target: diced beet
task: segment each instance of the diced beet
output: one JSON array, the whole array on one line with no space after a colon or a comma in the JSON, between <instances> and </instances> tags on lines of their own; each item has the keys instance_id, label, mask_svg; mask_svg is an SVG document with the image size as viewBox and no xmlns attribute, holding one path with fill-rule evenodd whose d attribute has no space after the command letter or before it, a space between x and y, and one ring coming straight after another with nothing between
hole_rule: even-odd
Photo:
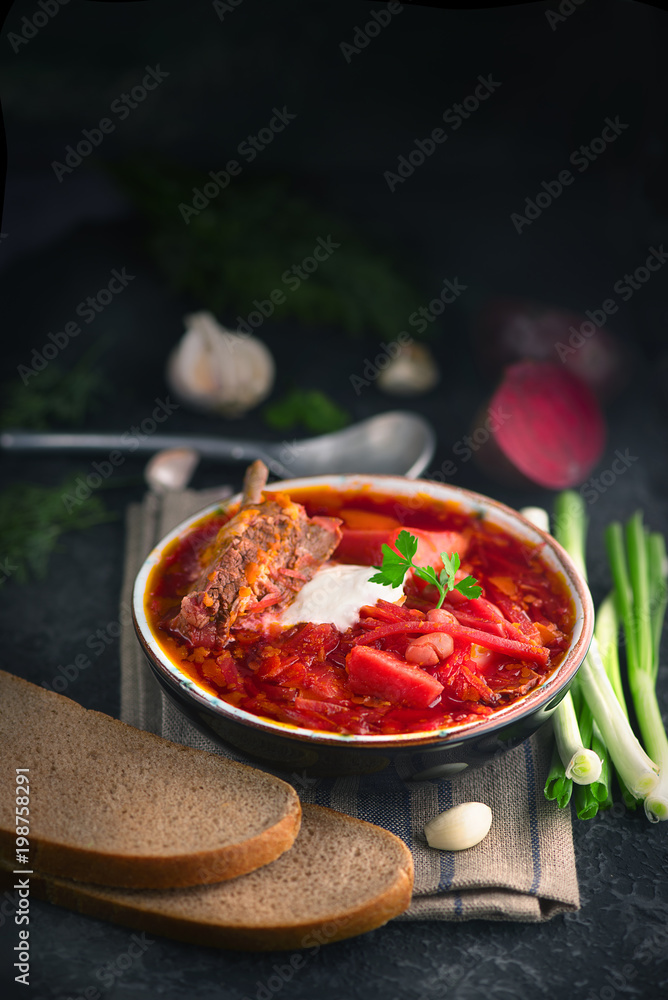
<instances>
[{"instance_id":1,"label":"diced beet","mask_svg":"<svg viewBox=\"0 0 668 1000\"><path fill-rule=\"evenodd\" d=\"M468 543L466 537L456 531L430 531L411 527L407 528L355 530L345 527L342 530L342 537L334 554L333 558L344 563L363 565L381 565L383 557L382 545L387 544L393 548L400 531L407 530L418 539L418 549L413 561L417 566L431 566L443 568L439 553L445 552L449 555L456 551L463 558Z\"/></svg>"},{"instance_id":2,"label":"diced beet","mask_svg":"<svg viewBox=\"0 0 668 1000\"><path fill-rule=\"evenodd\" d=\"M207 657L200 663L203 676L229 691L244 691L244 679L236 662L229 652L223 650L216 658Z\"/></svg>"},{"instance_id":3,"label":"diced beet","mask_svg":"<svg viewBox=\"0 0 668 1000\"><path fill-rule=\"evenodd\" d=\"M426 708L436 700L443 690L443 685L427 672L417 667L412 666L395 655L371 647L355 646L347 657L346 663L351 691L357 694L375 696L390 702L416 708Z\"/></svg>"}]
</instances>

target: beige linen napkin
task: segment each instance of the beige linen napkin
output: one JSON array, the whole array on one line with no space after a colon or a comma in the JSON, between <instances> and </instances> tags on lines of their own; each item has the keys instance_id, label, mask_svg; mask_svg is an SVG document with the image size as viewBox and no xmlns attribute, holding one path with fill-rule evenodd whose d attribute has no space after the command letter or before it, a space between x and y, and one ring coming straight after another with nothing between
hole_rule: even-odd
<instances>
[{"instance_id":1,"label":"beige linen napkin","mask_svg":"<svg viewBox=\"0 0 668 1000\"><path fill-rule=\"evenodd\" d=\"M579 908L579 893L575 866L570 813L545 800L542 790L550 761L549 733L542 732L512 751L474 771L464 773L453 780L410 781L393 769L378 775L315 779L276 772L294 784L303 802L314 802L384 826L405 840L412 852L415 864L415 885L412 905L400 919L543 921ZM218 753L259 766L232 747L223 749L198 732L163 694L148 667L127 614L120 615L125 624L121 642L121 716L124 721L181 743ZM192 513L225 495L220 491L186 491L159 497L148 493L143 503L132 505L128 511L122 608L130 606L134 578L145 556L166 532ZM489 804L494 816L491 832L481 844L460 853L429 849L422 831L426 821L450 806L473 800Z\"/></svg>"}]
</instances>

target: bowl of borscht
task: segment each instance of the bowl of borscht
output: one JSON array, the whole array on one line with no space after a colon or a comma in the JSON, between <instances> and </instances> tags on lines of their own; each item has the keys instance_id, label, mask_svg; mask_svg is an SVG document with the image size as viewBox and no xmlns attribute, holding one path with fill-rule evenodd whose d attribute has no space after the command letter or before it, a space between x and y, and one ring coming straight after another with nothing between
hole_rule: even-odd
<instances>
[{"instance_id":1,"label":"bowl of borscht","mask_svg":"<svg viewBox=\"0 0 668 1000\"><path fill-rule=\"evenodd\" d=\"M266 484L266 468L256 462L248 471L243 493L223 503L208 506L173 529L147 557L134 583L133 612L136 632L154 676L182 713L215 742L268 767L316 776L373 773L395 765L403 778L448 777L517 746L545 724L567 691L587 651L593 631L593 606L586 582L561 545L514 510L486 496L446 484L381 475L328 475Z\"/></svg>"}]
</instances>

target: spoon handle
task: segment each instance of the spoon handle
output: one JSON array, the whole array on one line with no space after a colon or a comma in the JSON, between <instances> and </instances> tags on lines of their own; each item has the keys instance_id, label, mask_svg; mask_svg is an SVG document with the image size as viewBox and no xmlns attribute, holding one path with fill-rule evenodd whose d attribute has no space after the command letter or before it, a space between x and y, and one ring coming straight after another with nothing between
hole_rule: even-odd
<instances>
[{"instance_id":1,"label":"spoon handle","mask_svg":"<svg viewBox=\"0 0 668 1000\"><path fill-rule=\"evenodd\" d=\"M140 428L136 427L125 433L99 433L39 432L17 430L3 432L0 436L0 449L18 451L112 452L116 451L146 454L169 448L194 448L202 457L237 462L247 462L257 458L263 458L274 472L273 466L280 466L272 452L272 447L254 441L229 438L151 433L143 433ZM284 468L280 467L277 471L282 474Z\"/></svg>"}]
</instances>

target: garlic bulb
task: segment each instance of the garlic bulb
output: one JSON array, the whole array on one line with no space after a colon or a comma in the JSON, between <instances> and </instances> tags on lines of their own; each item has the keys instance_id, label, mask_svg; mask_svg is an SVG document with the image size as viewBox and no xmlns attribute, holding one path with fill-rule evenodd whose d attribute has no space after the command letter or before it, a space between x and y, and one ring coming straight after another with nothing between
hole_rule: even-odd
<instances>
[{"instance_id":1,"label":"garlic bulb","mask_svg":"<svg viewBox=\"0 0 668 1000\"><path fill-rule=\"evenodd\" d=\"M467 802L444 811L426 824L423 830L430 847L446 850L461 850L469 848L479 843L487 836L492 824L492 812L488 805L475 802Z\"/></svg>"},{"instance_id":2,"label":"garlic bulb","mask_svg":"<svg viewBox=\"0 0 668 1000\"><path fill-rule=\"evenodd\" d=\"M378 377L378 386L384 391L392 394L409 396L424 393L433 388L440 381L440 373L436 362L428 348L421 344L411 342L406 344L402 344L398 353L380 373Z\"/></svg>"},{"instance_id":3,"label":"garlic bulb","mask_svg":"<svg viewBox=\"0 0 668 1000\"><path fill-rule=\"evenodd\" d=\"M186 404L195 408L228 416L239 416L265 399L273 386L275 371L272 355L264 344L253 336L232 332L221 326L210 312L200 312L185 317L186 332L168 358L166 376L168 383L176 395Z\"/></svg>"}]
</instances>

